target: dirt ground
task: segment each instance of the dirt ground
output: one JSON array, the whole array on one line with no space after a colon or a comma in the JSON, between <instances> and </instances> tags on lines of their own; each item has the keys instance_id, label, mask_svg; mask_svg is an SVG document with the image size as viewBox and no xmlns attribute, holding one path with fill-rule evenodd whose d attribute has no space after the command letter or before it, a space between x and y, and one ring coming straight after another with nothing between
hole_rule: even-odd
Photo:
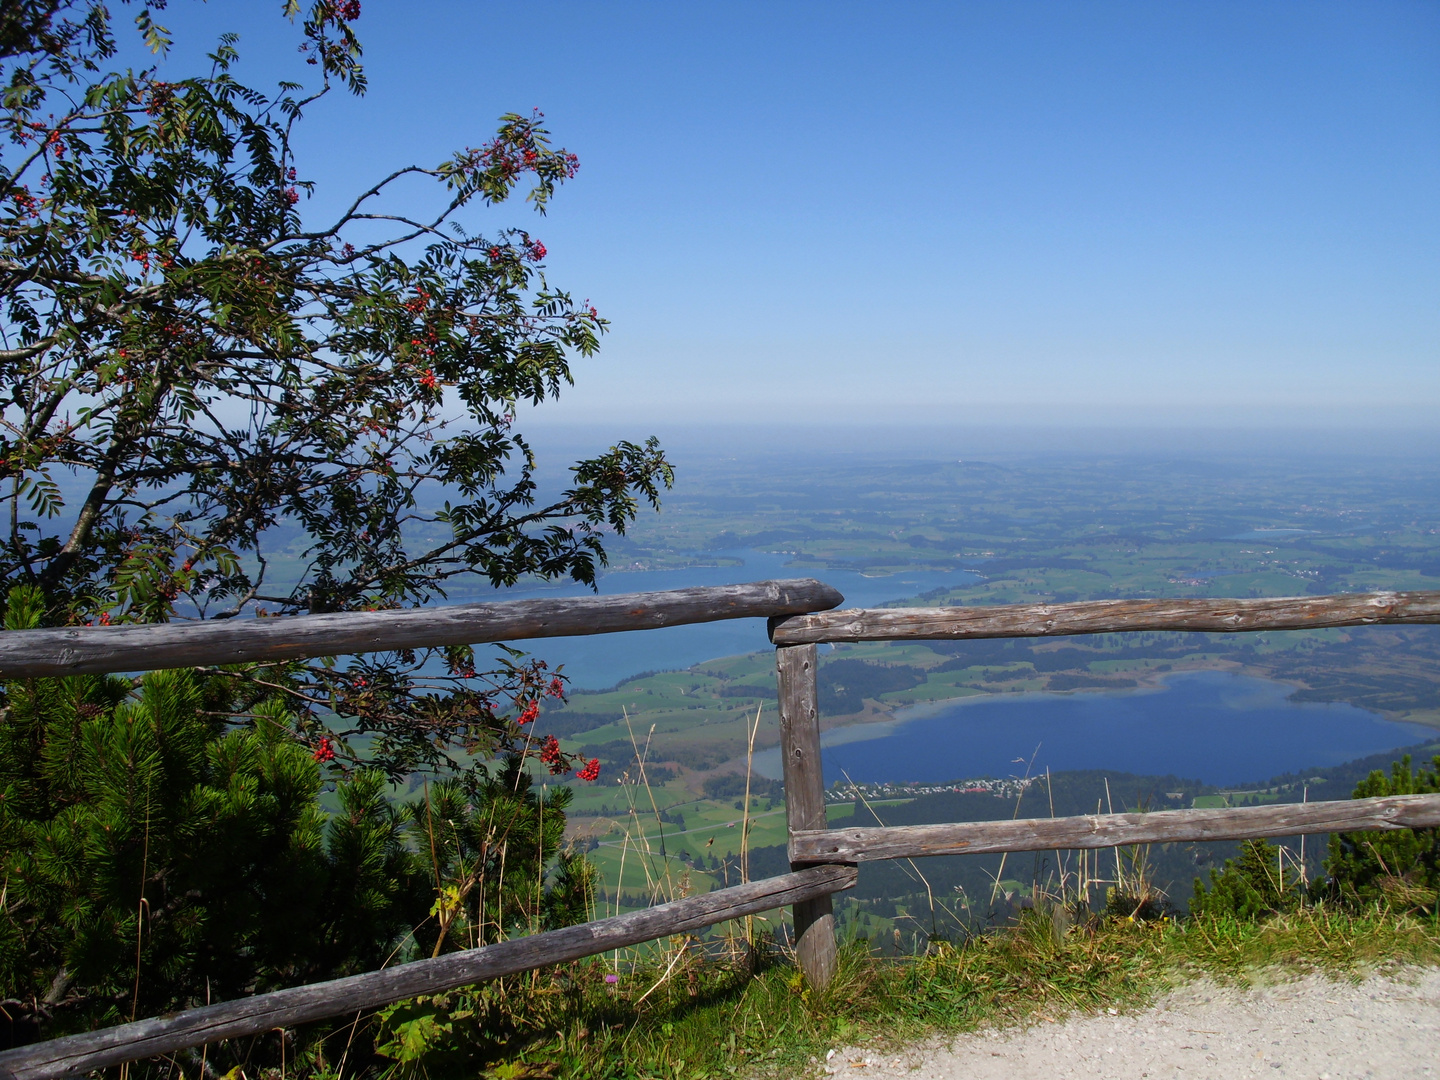
<instances>
[{"instance_id":1,"label":"dirt ground","mask_svg":"<svg viewBox=\"0 0 1440 1080\"><path fill-rule=\"evenodd\" d=\"M1244 990L1202 982L1181 986L1150 1008L1134 1012L1078 1016L1021 1029L991 1031L884 1052L868 1051L864 1046L837 1048L818 1064L825 1074L917 1080L1008 1080L1019 1077L1042 1077L1046 1080L1160 1078L1302 1077L1317 1080L1440 1078L1440 969L1411 969L1347 983L1312 975L1293 981L1268 981Z\"/></svg>"}]
</instances>

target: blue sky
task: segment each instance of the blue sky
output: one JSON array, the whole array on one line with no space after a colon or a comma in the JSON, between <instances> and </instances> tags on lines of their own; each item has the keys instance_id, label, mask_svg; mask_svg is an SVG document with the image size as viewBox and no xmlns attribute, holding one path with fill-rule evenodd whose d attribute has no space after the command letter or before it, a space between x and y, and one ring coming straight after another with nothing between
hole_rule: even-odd
<instances>
[{"instance_id":1,"label":"blue sky","mask_svg":"<svg viewBox=\"0 0 1440 1080\"><path fill-rule=\"evenodd\" d=\"M857 422L1438 426L1440 379L1440 6L1434 3L460 3L366 0L359 24L372 89L364 99L322 101L302 126L301 170L320 184L317 213L392 166L435 163L456 147L483 141L501 112L543 108L558 142L580 154L582 169L541 222L517 206L475 219L481 225L523 224L548 244L551 281L593 301L615 324L600 357L577 366L577 387L541 417L552 422ZM297 39L268 3L180 3L164 15L183 48L231 27L242 32L242 76L257 81L307 72L292 50Z\"/></svg>"}]
</instances>

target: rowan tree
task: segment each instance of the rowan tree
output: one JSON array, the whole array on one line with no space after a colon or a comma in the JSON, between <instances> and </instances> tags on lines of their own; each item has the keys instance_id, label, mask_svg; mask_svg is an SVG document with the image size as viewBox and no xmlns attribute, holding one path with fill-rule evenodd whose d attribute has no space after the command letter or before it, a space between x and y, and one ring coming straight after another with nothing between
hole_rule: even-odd
<instances>
[{"instance_id":1,"label":"rowan tree","mask_svg":"<svg viewBox=\"0 0 1440 1080\"><path fill-rule=\"evenodd\" d=\"M553 146L540 114L503 116L495 134L432 166L404 166L358 190L342 211L317 221L298 149L304 114L330 93L364 94L357 0L286 1L312 87L287 82L270 94L240 82L238 37L220 38L202 75L164 79L160 68L119 67L118 9L99 0L47 0L0 7L0 128L0 505L8 512L0 552L0 595L19 584L40 589L50 624L246 618L422 605L469 579L503 587L532 576L592 583L605 558L603 531L621 532L673 477L657 441L622 442L572 466L568 487L542 499L532 449L514 424L518 406L545 402L571 383L571 363L594 354L607 324L594 307L548 282L545 244L528 230L492 220L494 208L521 195L539 215L579 167L576 155ZM543 663L503 652L490 664L461 647L436 656L406 652L232 672L234 678L267 683L290 696L302 737L346 756L362 732L371 758L393 774L513 747L524 735L516 723L547 692L564 692ZM125 11L147 48L162 56L170 43L161 0ZM394 195L428 180L431 202Z\"/></svg>"}]
</instances>

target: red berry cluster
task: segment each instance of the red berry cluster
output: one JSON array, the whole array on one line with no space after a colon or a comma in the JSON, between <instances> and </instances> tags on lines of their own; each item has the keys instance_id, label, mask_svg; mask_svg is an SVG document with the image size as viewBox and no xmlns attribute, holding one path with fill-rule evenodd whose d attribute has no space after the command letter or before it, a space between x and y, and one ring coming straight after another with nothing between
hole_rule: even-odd
<instances>
[{"instance_id":1,"label":"red berry cluster","mask_svg":"<svg viewBox=\"0 0 1440 1080\"><path fill-rule=\"evenodd\" d=\"M577 772L577 778L584 781L593 781L597 779L600 773L600 764L597 758L592 758L582 769Z\"/></svg>"},{"instance_id":2,"label":"red berry cluster","mask_svg":"<svg viewBox=\"0 0 1440 1080\"><path fill-rule=\"evenodd\" d=\"M313 757L316 762L323 763L327 763L334 760L336 756L331 738L326 737L322 737L313 753Z\"/></svg>"},{"instance_id":3,"label":"red berry cluster","mask_svg":"<svg viewBox=\"0 0 1440 1080\"><path fill-rule=\"evenodd\" d=\"M540 759L543 764L547 765L552 775L557 775L566 771L565 762L557 739L553 734L545 737L540 750Z\"/></svg>"},{"instance_id":4,"label":"red berry cluster","mask_svg":"<svg viewBox=\"0 0 1440 1080\"><path fill-rule=\"evenodd\" d=\"M538 717L539 711L539 703L535 700L528 702L523 710L517 718L517 724L522 726L531 723Z\"/></svg>"},{"instance_id":5,"label":"red berry cluster","mask_svg":"<svg viewBox=\"0 0 1440 1080\"><path fill-rule=\"evenodd\" d=\"M422 332L421 337L411 338L410 343L412 348L421 351L425 357L434 357L439 339L437 332L433 329L427 329Z\"/></svg>"},{"instance_id":6,"label":"red berry cluster","mask_svg":"<svg viewBox=\"0 0 1440 1080\"><path fill-rule=\"evenodd\" d=\"M151 117L157 116L170 105L174 96L174 91L171 84L157 80L151 85L145 111Z\"/></svg>"},{"instance_id":7,"label":"red berry cluster","mask_svg":"<svg viewBox=\"0 0 1440 1080\"><path fill-rule=\"evenodd\" d=\"M543 139L546 132L537 127L544 114L536 109L528 120L518 120L510 125L498 136L478 149L468 148L462 160L470 168L482 167L491 170L505 180L510 180L524 172L538 171L546 166L541 157L548 157L551 170L557 164L566 178L574 178L580 164L576 155L567 151L546 152L543 148Z\"/></svg>"}]
</instances>

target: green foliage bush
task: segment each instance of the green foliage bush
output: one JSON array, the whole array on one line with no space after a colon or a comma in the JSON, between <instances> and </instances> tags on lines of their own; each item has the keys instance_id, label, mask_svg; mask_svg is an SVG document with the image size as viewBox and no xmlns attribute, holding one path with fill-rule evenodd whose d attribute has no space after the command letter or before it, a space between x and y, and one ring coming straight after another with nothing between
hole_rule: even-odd
<instances>
[{"instance_id":1,"label":"green foliage bush","mask_svg":"<svg viewBox=\"0 0 1440 1080\"><path fill-rule=\"evenodd\" d=\"M1231 918L1246 921L1259 920L1271 915L1293 911L1300 907L1306 897L1302 878L1297 868L1286 873L1283 865L1281 849L1264 839L1245 841L1239 858L1227 860L1222 871L1211 871L1209 890L1197 876L1190 906L1191 915Z\"/></svg>"},{"instance_id":2,"label":"green foliage bush","mask_svg":"<svg viewBox=\"0 0 1440 1080\"><path fill-rule=\"evenodd\" d=\"M449 948L469 948L519 934L561 927L588 919L595 883L595 869L580 853L562 847L566 815L572 792L568 787L539 791L518 756L509 756L494 773L443 781L403 807L417 860L434 887L433 922L427 922L415 935L427 956Z\"/></svg>"},{"instance_id":3,"label":"green foliage bush","mask_svg":"<svg viewBox=\"0 0 1440 1080\"><path fill-rule=\"evenodd\" d=\"M383 773L362 769L325 778L315 753L292 736L294 722L279 699L235 700L233 680L186 671L155 671L138 682L111 676L18 680L4 684L0 732L0 870L5 886L0 918L0 986L16 1042L378 968L394 957L466 946L512 934L585 920L594 872L582 855L561 850L568 788L541 799L519 757L440 785L405 805L395 804ZM5 621L7 631L35 626L44 604L38 590L12 591Z\"/></svg>"},{"instance_id":4,"label":"green foliage bush","mask_svg":"<svg viewBox=\"0 0 1440 1080\"><path fill-rule=\"evenodd\" d=\"M1281 870L1279 848L1265 840L1246 841L1239 859L1228 859L1222 872L1211 871L1208 891L1197 877L1190 907L1192 914L1252 920L1295 910L1308 900L1326 900L1358 909L1378 904L1403 911L1434 912L1440 890L1440 829L1332 834L1323 878L1306 890L1297 871ZM1430 769L1414 769L1409 755L1392 764L1389 774L1377 769L1355 787L1353 799L1440 792L1440 755L1433 758Z\"/></svg>"},{"instance_id":5,"label":"green foliage bush","mask_svg":"<svg viewBox=\"0 0 1440 1080\"><path fill-rule=\"evenodd\" d=\"M244 724L225 723L216 711L237 705L224 695L232 683L187 672L159 671L146 674L136 694L128 680L97 675L6 683L0 737L0 859L6 890L0 929L0 990L24 1025L53 1020L55 1029L85 1027L377 967L429 902L404 840L404 820L385 798L387 785L378 773L358 771L334 786L339 812L329 822L320 806L321 770L312 753L287 735L292 721L274 699L254 703ZM35 624L41 602L38 593L19 590L6 613L7 630Z\"/></svg>"},{"instance_id":6,"label":"green foliage bush","mask_svg":"<svg viewBox=\"0 0 1440 1080\"><path fill-rule=\"evenodd\" d=\"M1386 903L1402 909L1434 909L1440 889L1440 830L1432 829L1387 832L1345 833L1332 835L1325 865L1333 895L1355 904ZM1377 769L1356 787L1353 798L1360 798L1440 792L1440 754L1433 758L1429 769L1414 770L1409 755L1392 764L1389 776Z\"/></svg>"}]
</instances>

